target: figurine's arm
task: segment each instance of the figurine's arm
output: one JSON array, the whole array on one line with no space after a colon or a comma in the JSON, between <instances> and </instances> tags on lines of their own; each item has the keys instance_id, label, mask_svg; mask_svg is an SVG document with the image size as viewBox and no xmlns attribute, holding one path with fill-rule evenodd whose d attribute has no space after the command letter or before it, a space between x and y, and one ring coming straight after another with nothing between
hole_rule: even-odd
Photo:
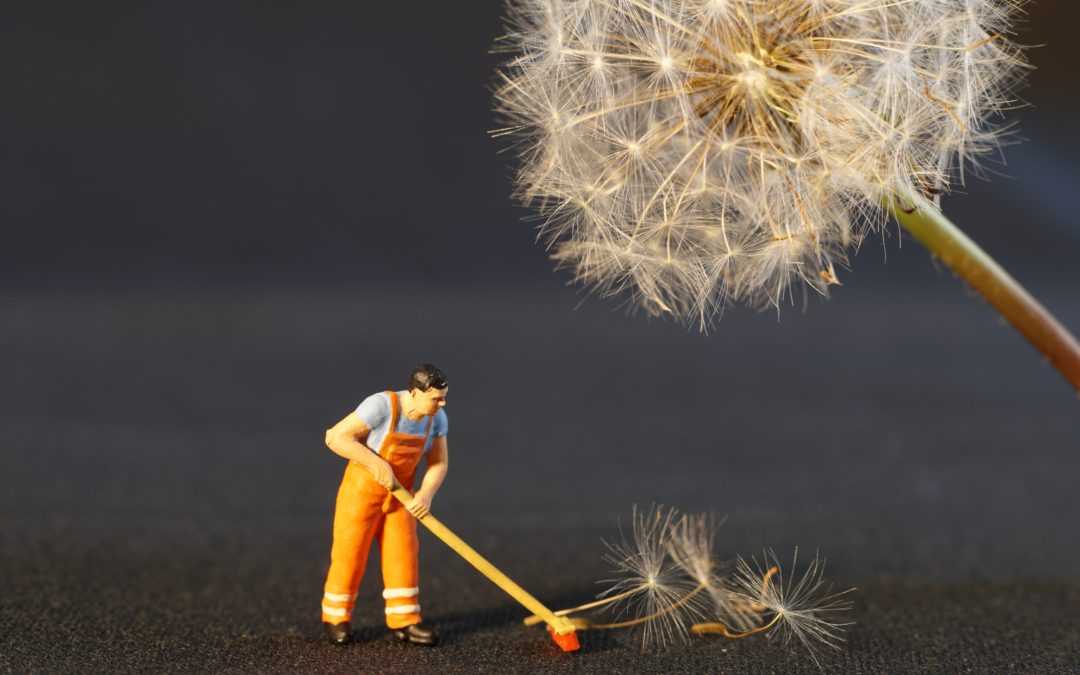
<instances>
[{"instance_id":1,"label":"figurine's arm","mask_svg":"<svg viewBox=\"0 0 1080 675\"><path fill-rule=\"evenodd\" d=\"M444 480L448 470L448 451L447 436L443 435L434 438L427 456L427 467L419 489L415 492L413 500L407 505L407 509L415 516L419 518L428 515L434 497Z\"/></svg>"},{"instance_id":2,"label":"figurine's arm","mask_svg":"<svg viewBox=\"0 0 1080 675\"><path fill-rule=\"evenodd\" d=\"M389 464L364 444L370 432L370 428L354 411L340 421L326 432L325 441L328 448L337 454L368 469L380 485L387 489L391 489L394 481L393 471Z\"/></svg>"}]
</instances>

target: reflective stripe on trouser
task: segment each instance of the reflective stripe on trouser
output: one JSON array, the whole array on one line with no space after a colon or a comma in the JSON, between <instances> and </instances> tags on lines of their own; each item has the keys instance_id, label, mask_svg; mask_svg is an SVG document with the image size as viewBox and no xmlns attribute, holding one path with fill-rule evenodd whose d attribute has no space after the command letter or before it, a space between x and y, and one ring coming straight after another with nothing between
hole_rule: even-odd
<instances>
[{"instance_id":1,"label":"reflective stripe on trouser","mask_svg":"<svg viewBox=\"0 0 1080 675\"><path fill-rule=\"evenodd\" d=\"M322 611L323 621L331 623L338 623L350 619L352 610L355 604L356 597L355 593L351 594L328 592L324 592L322 604Z\"/></svg>"},{"instance_id":2,"label":"reflective stripe on trouser","mask_svg":"<svg viewBox=\"0 0 1080 675\"><path fill-rule=\"evenodd\" d=\"M386 604L385 611L388 623L394 617L412 616L419 617L420 610L419 599L419 587L409 587L407 588L386 588L382 593Z\"/></svg>"},{"instance_id":3,"label":"reflective stripe on trouser","mask_svg":"<svg viewBox=\"0 0 1080 675\"><path fill-rule=\"evenodd\" d=\"M379 486L363 466L350 463L338 494L335 515L331 564L326 581L322 615L324 622L337 623L351 620L356 594L364 574L366 561L373 540L377 540L380 548L384 585L385 589L418 589L418 543L415 518L396 500L386 501L387 491ZM421 622L417 590L411 596L386 598L386 624L393 629Z\"/></svg>"}]
</instances>

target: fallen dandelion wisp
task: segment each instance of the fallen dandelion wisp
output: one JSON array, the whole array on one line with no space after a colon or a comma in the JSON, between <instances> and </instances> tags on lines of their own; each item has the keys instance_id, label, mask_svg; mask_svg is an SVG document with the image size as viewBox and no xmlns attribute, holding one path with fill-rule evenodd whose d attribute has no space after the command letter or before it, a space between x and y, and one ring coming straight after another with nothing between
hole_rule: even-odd
<instances>
[{"instance_id":1,"label":"fallen dandelion wisp","mask_svg":"<svg viewBox=\"0 0 1080 675\"><path fill-rule=\"evenodd\" d=\"M808 650L815 663L819 665L816 650L819 646L838 648L845 625L837 616L851 607L846 591L835 593L824 579L824 563L817 555L800 571L797 550L787 577L774 553L767 552L761 560L738 558L733 566L719 562L713 550L717 524L707 515L683 515L674 509L655 506L646 510L634 510L630 535L622 535L607 544L609 551L605 558L614 567L616 576L602 583L609 584L597 600L555 612L562 617L595 610L614 612L615 620L604 621L576 616L572 619L578 631L640 629L642 649L663 648L695 636L715 634L734 639L747 637L760 633L779 637L785 644L793 639ZM526 617L526 625L541 623L538 617Z\"/></svg>"},{"instance_id":2,"label":"fallen dandelion wisp","mask_svg":"<svg viewBox=\"0 0 1080 675\"><path fill-rule=\"evenodd\" d=\"M807 649L817 664L816 647L823 645L837 650L842 639L843 628L851 623L838 621L837 615L850 609L851 603L848 597L852 589L834 592L824 579L825 562L816 555L800 573L797 548L792 560L789 575L785 578L779 559L773 552L766 552L760 560L739 558L734 576L736 594L751 611L759 614L761 623L758 627L735 632L723 623L702 623L691 627L692 632L699 635L718 633L730 638L739 638L763 632L771 636L776 635L786 643L794 639Z\"/></svg>"}]
</instances>

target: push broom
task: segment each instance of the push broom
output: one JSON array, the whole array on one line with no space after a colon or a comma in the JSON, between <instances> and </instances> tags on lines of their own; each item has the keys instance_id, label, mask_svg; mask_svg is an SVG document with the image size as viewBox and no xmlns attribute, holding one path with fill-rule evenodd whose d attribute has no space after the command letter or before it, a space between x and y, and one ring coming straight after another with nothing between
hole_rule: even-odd
<instances>
[{"instance_id":1,"label":"push broom","mask_svg":"<svg viewBox=\"0 0 1080 675\"><path fill-rule=\"evenodd\" d=\"M547 624L549 632L557 645L564 651L574 651L580 648L573 623L567 618L558 616L497 568L432 515L428 514L417 519L436 536L496 585L508 594L515 600ZM413 495L395 479L392 493L397 500L406 505L412 501Z\"/></svg>"}]
</instances>

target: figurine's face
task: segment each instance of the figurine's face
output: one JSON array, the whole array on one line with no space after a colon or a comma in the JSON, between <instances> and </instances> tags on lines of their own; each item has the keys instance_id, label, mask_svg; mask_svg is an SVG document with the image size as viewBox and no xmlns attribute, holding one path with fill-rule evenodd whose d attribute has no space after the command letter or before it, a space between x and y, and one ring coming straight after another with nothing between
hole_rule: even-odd
<instances>
[{"instance_id":1,"label":"figurine's face","mask_svg":"<svg viewBox=\"0 0 1080 675\"><path fill-rule=\"evenodd\" d=\"M432 388L422 392L418 389L413 389L411 393L414 410L421 415L432 415L436 414L438 410L446 405L446 399L448 387L441 389L436 389Z\"/></svg>"}]
</instances>

